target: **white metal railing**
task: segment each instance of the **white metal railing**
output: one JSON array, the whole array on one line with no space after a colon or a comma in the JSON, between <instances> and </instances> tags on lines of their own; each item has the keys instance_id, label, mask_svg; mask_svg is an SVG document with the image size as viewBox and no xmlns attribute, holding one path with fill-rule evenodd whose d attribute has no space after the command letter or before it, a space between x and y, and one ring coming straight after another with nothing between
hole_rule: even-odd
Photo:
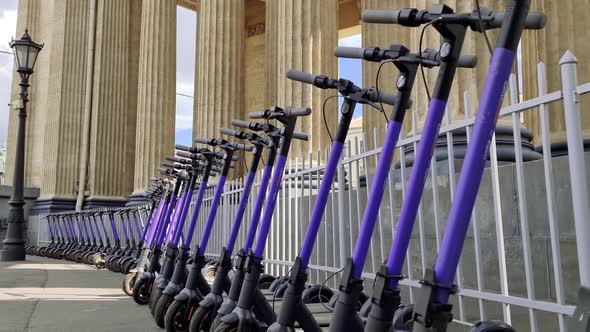
<instances>
[{"instance_id":1,"label":"white metal railing","mask_svg":"<svg viewBox=\"0 0 590 332\"><path fill-rule=\"evenodd\" d=\"M490 162L485 172L456 281L461 291L453 299L456 321L469 324L482 319L498 319L507 321L521 331L566 331L564 317L572 315L580 282L578 271L589 263L578 260L576 236L588 239L590 234L580 234L572 212L573 206L571 178L580 178L580 174L569 174L568 166L573 158L590 160L590 155L579 151L560 157L552 157L549 123L550 112L580 112L563 101L564 91L547 92L544 63L538 65L538 97L519 103L515 76L511 77L509 88L510 105L501 109L502 123L512 129L513 160L507 163L498 158L498 150L507 143L493 141L490 151ZM371 168L376 164L381 148L368 150L366 136L348 141L330 196L310 266L310 281L320 283L342 268L346 257L351 255L358 231L372 178ZM311 213L327 155L327 151L294 158L288 163L277 205L265 253L267 273L279 275L288 273L299 250ZM402 295L406 302L414 302L415 290L425 269L434 263L461 165L460 159L446 158L432 163L407 259ZM411 167L405 164L411 150L415 151L420 138L420 133L399 139L397 154L399 161L390 173L363 276L370 280L388 253ZM233 183L232 189L224 193L207 254L215 257L227 239L241 192L242 179ZM446 155L455 155L457 133L464 129L468 140L474 121L472 97L465 91L464 98L465 119L453 121L448 111L440 135L447 140ZM541 131L537 135L543 153L536 153L538 160L527 161L522 148L528 144L521 136L521 115L525 112L536 112ZM590 92L590 82L576 86L575 77L565 74L564 79L574 83L575 104L582 102L581 96ZM212 188L199 216L198 236L206 218L213 190ZM251 210L258 188L255 184L243 224L248 225ZM581 137L580 122L567 124L566 130ZM244 240L247 227L243 226L238 237L238 247ZM577 64L562 64L562 74L571 71ZM371 137L375 146L382 145L376 129ZM414 111L411 132L416 133L417 116ZM337 276L327 284L336 288L339 280ZM371 282L365 282L366 293L370 294ZM551 107L559 102L563 107Z\"/></svg>"}]
</instances>

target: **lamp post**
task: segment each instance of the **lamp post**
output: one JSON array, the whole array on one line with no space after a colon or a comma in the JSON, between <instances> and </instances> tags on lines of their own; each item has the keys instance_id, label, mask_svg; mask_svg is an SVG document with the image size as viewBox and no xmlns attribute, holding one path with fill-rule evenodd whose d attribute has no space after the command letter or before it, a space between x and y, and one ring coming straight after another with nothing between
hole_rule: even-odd
<instances>
[{"instance_id":1,"label":"lamp post","mask_svg":"<svg viewBox=\"0 0 590 332\"><path fill-rule=\"evenodd\" d=\"M13 182L11 198L9 202L8 225L7 235L3 243L3 248L0 252L0 261L9 261L24 260L26 256L24 246L25 242L24 233L24 211L23 207L25 203L23 198L24 176L25 138L25 131L26 107L28 100L29 77L32 73L38 54L44 46L33 42L26 29L24 35L18 40L12 40L9 45L13 50L18 72L21 79L19 85L21 89L19 94L21 102L17 107L19 120L18 125L15 159L15 164L13 174Z\"/></svg>"}]
</instances>

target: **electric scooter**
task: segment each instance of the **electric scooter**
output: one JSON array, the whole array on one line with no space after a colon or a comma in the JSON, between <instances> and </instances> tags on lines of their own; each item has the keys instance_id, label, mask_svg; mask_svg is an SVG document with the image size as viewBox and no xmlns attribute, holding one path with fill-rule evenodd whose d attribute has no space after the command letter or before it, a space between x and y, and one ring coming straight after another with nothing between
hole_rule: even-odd
<instances>
[{"instance_id":1,"label":"electric scooter","mask_svg":"<svg viewBox=\"0 0 590 332\"><path fill-rule=\"evenodd\" d=\"M260 186L252 214L245 241L242 248L237 252L234 264L234 275L228 292L228 296L224 299L216 313L210 306L199 306L192 317L189 316L192 312L186 311L187 320L190 319L189 331L213 330L222 315L232 312L236 306L242 286L246 272L245 268L246 257L246 253L250 252L257 230L265 201L268 207L269 201L266 200L268 188L276 160L277 153L281 145L281 139L284 138L285 129L276 127L268 123L260 123L237 120L233 120L232 125L239 127L249 129L258 132L260 131L265 133L272 139L273 144L268 147L268 153L260 182ZM291 137L306 141L308 138L307 134L292 132Z\"/></svg>"},{"instance_id":2,"label":"electric scooter","mask_svg":"<svg viewBox=\"0 0 590 332\"><path fill-rule=\"evenodd\" d=\"M258 165L263 152L263 147L270 147L273 143L272 139L268 138L264 138L252 133L239 132L223 128L219 130L224 134L230 135L242 139L248 139L253 146L253 158L245 182L244 187L228 243L223 249L217 261L217 269L211 292L202 295L206 296L199 304L216 310L221 303L223 291L228 289L229 281L229 273L231 269L231 255L234 245L246 207ZM195 311L193 306L196 304L196 299L189 298L183 294L175 297L166 312L165 317L164 324L167 331L184 331L188 330L188 326L191 319L190 315Z\"/></svg>"},{"instance_id":3,"label":"electric scooter","mask_svg":"<svg viewBox=\"0 0 590 332\"><path fill-rule=\"evenodd\" d=\"M225 184L226 179L232 166L232 162L238 159L234 155L235 151L253 151L254 146L234 143L221 139L216 139L196 138L195 142L219 148L224 152L215 156L223 162L222 168L215 191L208 217L202 234L200 243L194 252L193 261L190 271L193 275L196 273L201 274L201 270L206 262L204 255L212 229ZM192 238L191 232L183 243L181 250L181 255L176 263L175 270L169 283L165 285L160 297L157 302L154 312L154 318L158 326L164 328L164 321L167 310L174 300L174 297L180 293L185 287L185 283L189 277L186 273L186 268L190 246ZM200 293L201 297L210 290L209 286L197 289Z\"/></svg>"},{"instance_id":4,"label":"electric scooter","mask_svg":"<svg viewBox=\"0 0 590 332\"><path fill-rule=\"evenodd\" d=\"M528 14L530 0L511 0L505 13L488 15L487 28L501 27L496 47L492 56L490 67L479 105L472 133L464 159L463 170L460 175L452 202L447 223L437 258L433 269L427 269L424 275L410 321L404 319L404 310L399 310L394 321L394 329L400 331L447 331L448 324L452 319L452 305L447 302L450 296L458 291L453 282L483 173L489 149L508 79L516 56L516 52L522 32L525 28L532 29L542 29L545 23L545 16L541 14ZM409 20L394 20L390 23L396 23L417 25L426 24L434 20L445 21L469 20L459 15L431 15L426 11L419 12L414 9L398 11L397 17L409 17ZM472 331L514 331L511 327L502 322L487 322L473 327ZM478 18L478 25L483 29L487 27Z\"/></svg>"}]
</instances>

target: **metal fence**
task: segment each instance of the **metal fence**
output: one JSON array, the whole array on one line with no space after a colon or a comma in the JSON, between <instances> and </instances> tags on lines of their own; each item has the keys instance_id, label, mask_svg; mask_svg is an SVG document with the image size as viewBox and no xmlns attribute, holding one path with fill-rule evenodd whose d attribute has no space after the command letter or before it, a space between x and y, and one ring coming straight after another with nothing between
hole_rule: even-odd
<instances>
[{"instance_id":1,"label":"metal fence","mask_svg":"<svg viewBox=\"0 0 590 332\"><path fill-rule=\"evenodd\" d=\"M510 323L519 331L566 331L564 319L573 313L577 290L581 282L587 285L590 268L590 219L588 215L588 171L584 164L590 161L590 154L583 153L580 113L580 103L590 106L590 83L576 85L576 61L564 61L561 65L563 91L547 92L545 68L541 62L538 66L538 85L539 97L518 103L516 77L511 77L509 88L510 105L501 109L501 122L510 126L510 134L496 132L490 148L489 163L484 175L456 279L460 291L453 299L457 330L483 319L499 319ZM352 252L372 180L372 169L379 158L380 148L368 150L367 135L348 141L334 182L310 266L310 280L318 284L335 275L326 285L336 288L339 281L338 273ZM460 158L446 157L459 155L469 137L474 122L472 97L464 93L465 119L453 122L448 111L438 140L446 142L437 148L422 199L404 273L408 277L401 282L404 303L414 302L416 289L425 269L434 263L462 163ZM327 156L327 150L312 155L296 157L288 163L264 256L266 272L277 275L287 274L299 250L311 213ZM412 135L400 139L396 153L397 161L391 169L364 273L366 293L370 294L375 271L387 257L399 214L411 168L412 154L420 140L415 112L412 116ZM226 183L206 255L217 256L228 236L242 191L243 179ZM551 112L564 112L569 152L562 156L552 156L549 121ZM521 128L521 118L533 114L538 118L540 149L532 150L531 135ZM200 213L194 243L198 241L210 209L214 188L207 191ZM260 186L255 183L238 238L237 249L244 242L252 208ZM376 129L370 136L376 146L381 146ZM48 236L40 231L40 240Z\"/></svg>"},{"instance_id":2,"label":"metal fence","mask_svg":"<svg viewBox=\"0 0 590 332\"><path fill-rule=\"evenodd\" d=\"M571 185L588 176L584 164L584 158L590 161L590 154L583 155L580 122L567 121L567 116L580 116L579 104L590 91L590 83L576 85L575 63L562 63L563 86L570 89L548 93L546 88L545 67L541 62L538 66L539 97L518 103L516 77L511 77L509 88L510 105L501 109L500 122L509 125L512 133L510 148L512 156L506 157L505 135L499 143L495 137L491 145L489 161L472 218L470 231L456 280L461 292L454 297L455 322L467 325L482 319L501 319L524 331L566 331L564 318L573 313L577 290L580 284L579 270L587 269L589 255L579 261L576 237L590 239L587 225L589 218L578 220L588 209L588 201L575 201L584 195L575 191L588 190L589 182L584 180L581 189ZM366 136L348 141L330 196L310 267L310 280L319 283L342 269L346 257L351 256L372 179L371 170L380 155L380 148L368 150ZM421 204L406 266L402 295L406 302L414 302L415 288L425 269L434 263L444 229L451 200L462 164L460 159L443 157L456 155L464 146L455 143L458 135L468 140L474 122L472 97L464 93L465 119L453 122L448 111L439 138L449 143L434 158ZM267 272L276 275L286 275L298 253L311 213L327 156L327 150L315 154L294 158L288 163L265 252L265 267ZM419 133L400 139L396 153L398 160L390 173L365 269L364 277L371 280L388 253L411 167L411 156L420 139ZM227 239L244 183L240 180L226 186L207 254L215 257ZM571 148L568 141L569 155L552 158L549 122L550 112L565 112L568 140L579 139L576 150ZM521 120L528 112L537 116L539 123L540 149L532 150L526 131L521 129ZM213 192L211 190L200 213L197 236L204 224ZM418 133L417 116L413 112L411 133ZM371 138L376 146L382 145L376 129ZM244 241L247 226L241 228L238 245ZM339 280L337 275L327 284L335 288ZM364 284L369 295L372 283L368 281ZM570 173L571 163L582 164ZM251 197L257 194L258 188L255 184ZM248 211L244 219L247 224L250 216ZM250 199L249 212L255 199Z\"/></svg>"}]
</instances>

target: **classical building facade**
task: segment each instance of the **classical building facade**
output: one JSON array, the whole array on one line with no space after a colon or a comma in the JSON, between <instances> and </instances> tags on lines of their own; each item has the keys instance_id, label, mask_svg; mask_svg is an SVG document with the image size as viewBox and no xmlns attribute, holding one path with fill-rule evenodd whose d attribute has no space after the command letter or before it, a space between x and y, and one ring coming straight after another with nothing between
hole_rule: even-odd
<instances>
[{"instance_id":1,"label":"classical building facade","mask_svg":"<svg viewBox=\"0 0 590 332\"><path fill-rule=\"evenodd\" d=\"M200 136L215 136L218 127L228 126L231 120L273 105L288 106L309 106L316 111L297 128L311 134L310 142L295 144L292 155L315 151L328 145L321 112L322 101L335 92L320 90L287 80L284 73L290 68L337 77L337 59L331 55L340 37L353 33L361 33L363 46L388 46L396 42L417 51L420 30L386 25L370 25L359 22L362 9L415 7L424 9L431 1L413 0L19 0L17 37L27 28L37 41L46 43L33 76L26 140L26 186L40 188L39 210L72 209L78 196L83 196L85 206L119 205L142 198L143 192L164 156L172 154L174 142L175 97L176 5L197 11L198 21L193 134ZM536 63L543 60L547 65L549 92L560 89L558 60L566 49L571 49L583 65L579 67L579 82L590 81L590 49L587 44L587 22L570 17L590 17L590 2L583 0L564 1L535 0L532 9L543 12L548 16L546 30L525 32L522 45L524 69L524 98L536 97ZM462 119L465 112L462 105L463 91L470 91L475 106L482 89L490 58L482 36L469 32L463 52L478 55L480 64L475 70L459 70L450 100L452 118ZM7 158L7 182L11 180L11 166L14 162L16 113L11 111ZM551 112L552 139L557 144L565 139L563 115L559 112ZM381 115L367 109L362 120L363 129L384 128ZM416 88L414 95L414 108L420 120L424 118L427 102L424 89ZM369 87L375 84L376 65L364 62L362 84ZM380 77L380 88L393 91L395 73L388 67ZM473 10L471 1L448 0L443 2L461 12ZM438 35L429 29L426 33L424 46L438 48L440 41ZM327 120L332 126L337 122L336 99L328 103ZM534 133L540 129L535 115L529 115L522 124ZM590 137L590 113L582 112L586 137ZM481 5L500 10L501 3L495 0L481 0ZM17 98L17 82L15 78L12 91L13 100ZM433 70L426 75L431 84L436 74ZM494 41L496 33L492 31L487 34Z\"/></svg>"}]
</instances>

